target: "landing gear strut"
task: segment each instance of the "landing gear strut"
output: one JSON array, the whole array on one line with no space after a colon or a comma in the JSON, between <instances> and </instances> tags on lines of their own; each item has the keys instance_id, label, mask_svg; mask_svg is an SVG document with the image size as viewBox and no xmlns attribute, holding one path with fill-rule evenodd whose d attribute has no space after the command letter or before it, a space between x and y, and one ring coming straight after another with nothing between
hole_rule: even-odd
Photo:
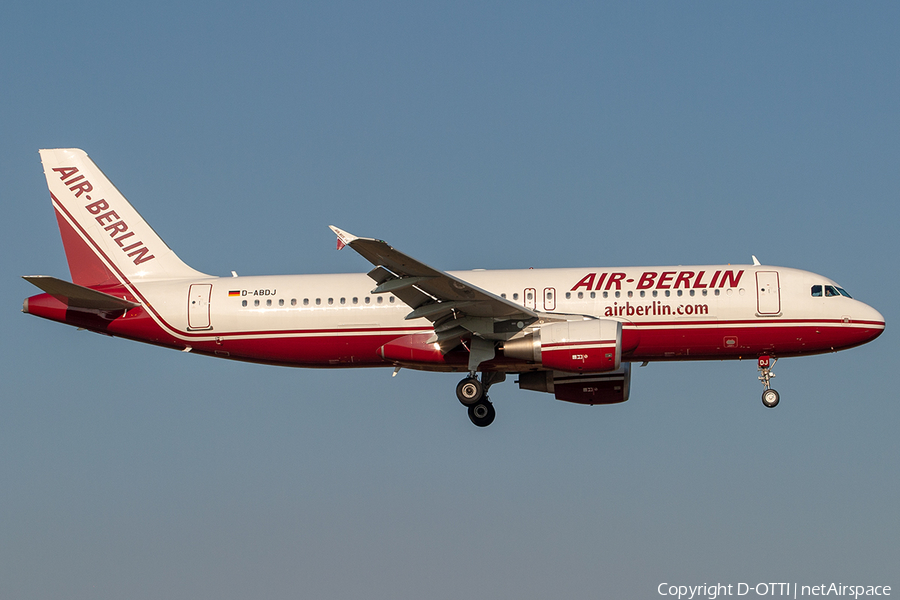
<instances>
[{"instance_id":1,"label":"landing gear strut","mask_svg":"<svg viewBox=\"0 0 900 600\"><path fill-rule=\"evenodd\" d=\"M780 398L778 392L770 387L770 379L776 377L772 371L777 359L765 355L758 358L758 368L761 374L758 378L762 383L765 389L762 395L762 403L768 408L773 408L778 405Z\"/></svg>"},{"instance_id":2,"label":"landing gear strut","mask_svg":"<svg viewBox=\"0 0 900 600\"><path fill-rule=\"evenodd\" d=\"M478 427L486 427L492 423L496 415L495 410L487 395L488 388L493 384L505 380L505 373L483 373L481 381L472 373L458 384L456 389L457 397L462 404L467 407L469 419Z\"/></svg>"}]
</instances>

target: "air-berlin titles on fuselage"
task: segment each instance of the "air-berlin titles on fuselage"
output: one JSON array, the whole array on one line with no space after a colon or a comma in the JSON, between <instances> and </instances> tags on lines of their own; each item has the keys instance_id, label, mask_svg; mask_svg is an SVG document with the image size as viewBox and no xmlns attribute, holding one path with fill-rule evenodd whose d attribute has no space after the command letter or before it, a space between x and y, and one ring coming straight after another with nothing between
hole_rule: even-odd
<instances>
[{"instance_id":1,"label":"air-berlin titles on fuselage","mask_svg":"<svg viewBox=\"0 0 900 600\"><path fill-rule=\"evenodd\" d=\"M655 289L659 290L678 289L705 289L735 287L739 285L744 271L717 270L709 277L706 271L665 271L661 272L649 271L643 272L637 282L636 290ZM599 274L590 272L571 288L573 292L583 288L588 291L608 291L612 289L622 290L622 282L631 284L636 281L632 278L628 278L626 273L618 272L608 273L604 272Z\"/></svg>"},{"instance_id":2,"label":"air-berlin titles on fuselage","mask_svg":"<svg viewBox=\"0 0 900 600\"><path fill-rule=\"evenodd\" d=\"M142 242L131 239L135 234L114 210L109 210L109 206L105 198L91 203L84 207L90 214L95 215L95 219L125 253L128 257L132 258L135 265L151 260L155 257ZM78 199L83 193L86 200L91 201L92 197L87 193L93 191L93 185L79 171L76 167L60 167L51 169L60 174L60 179Z\"/></svg>"},{"instance_id":3,"label":"air-berlin titles on fuselage","mask_svg":"<svg viewBox=\"0 0 900 600\"><path fill-rule=\"evenodd\" d=\"M654 300L650 305L634 305L627 301L621 305L616 302L611 306L604 307L604 317L610 317L655 316L669 316L673 315L682 316L697 316L709 314L709 306L706 304L681 304L674 306L670 305Z\"/></svg>"}]
</instances>

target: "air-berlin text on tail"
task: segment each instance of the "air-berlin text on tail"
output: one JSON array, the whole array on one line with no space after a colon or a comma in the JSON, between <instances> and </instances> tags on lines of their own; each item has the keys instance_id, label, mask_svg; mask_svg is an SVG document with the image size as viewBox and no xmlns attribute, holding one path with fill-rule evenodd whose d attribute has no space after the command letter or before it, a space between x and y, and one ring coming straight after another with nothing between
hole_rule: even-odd
<instances>
[{"instance_id":1,"label":"air-berlin text on tail","mask_svg":"<svg viewBox=\"0 0 900 600\"><path fill-rule=\"evenodd\" d=\"M657 289L696 289L737 287L745 270L716 270L710 274L705 271L685 271L645 271L637 279L636 290ZM635 283L635 278L629 277L627 273L620 272L604 273L588 273L583 277L570 289L575 292L580 288L590 291L609 290L622 290L622 283L629 284Z\"/></svg>"},{"instance_id":2,"label":"air-berlin text on tail","mask_svg":"<svg viewBox=\"0 0 900 600\"><path fill-rule=\"evenodd\" d=\"M135 232L130 230L128 226L108 204L104 198L87 204L85 208L95 219L126 254L137 265L155 258L141 240L133 240ZM60 174L60 178L77 199L84 195L86 200L91 201L92 197L87 193L93 191L93 186L76 167L61 167L51 169Z\"/></svg>"}]
</instances>

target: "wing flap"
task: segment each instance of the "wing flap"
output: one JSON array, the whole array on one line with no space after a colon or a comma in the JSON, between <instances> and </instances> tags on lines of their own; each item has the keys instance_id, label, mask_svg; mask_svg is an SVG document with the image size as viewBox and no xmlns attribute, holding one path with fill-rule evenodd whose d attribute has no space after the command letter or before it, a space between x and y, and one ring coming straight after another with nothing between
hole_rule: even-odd
<instances>
[{"instance_id":1,"label":"wing flap","mask_svg":"<svg viewBox=\"0 0 900 600\"><path fill-rule=\"evenodd\" d=\"M376 288L372 290L372 294L377 294L391 292L395 292L402 289L418 285L419 284L434 279L433 277L412 277L406 276L404 277L397 277L385 280L384 282L379 284Z\"/></svg>"}]
</instances>

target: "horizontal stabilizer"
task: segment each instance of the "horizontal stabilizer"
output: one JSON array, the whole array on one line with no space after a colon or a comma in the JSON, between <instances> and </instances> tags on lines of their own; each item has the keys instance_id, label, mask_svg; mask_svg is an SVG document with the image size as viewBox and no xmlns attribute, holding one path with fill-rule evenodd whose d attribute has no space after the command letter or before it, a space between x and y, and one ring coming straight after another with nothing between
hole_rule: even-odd
<instances>
[{"instance_id":1,"label":"horizontal stabilizer","mask_svg":"<svg viewBox=\"0 0 900 600\"><path fill-rule=\"evenodd\" d=\"M24 279L70 307L76 308L100 310L126 310L141 305L136 303L85 287L49 276L23 276Z\"/></svg>"}]
</instances>

